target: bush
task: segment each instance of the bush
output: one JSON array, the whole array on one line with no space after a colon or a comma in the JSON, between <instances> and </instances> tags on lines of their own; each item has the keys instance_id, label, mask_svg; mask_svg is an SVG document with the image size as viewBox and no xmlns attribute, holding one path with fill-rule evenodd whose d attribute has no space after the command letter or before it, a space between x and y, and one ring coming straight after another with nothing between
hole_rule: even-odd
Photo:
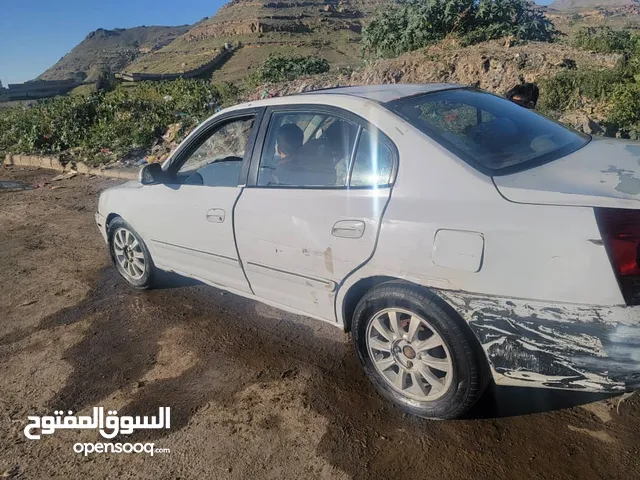
<instances>
[{"instance_id":1,"label":"bush","mask_svg":"<svg viewBox=\"0 0 640 480\"><path fill-rule=\"evenodd\" d=\"M626 79L625 73L619 69L608 70L564 71L551 78L543 79L540 83L541 92L540 99L540 109L544 111L559 111L576 107L582 96L595 101L607 100L618 84L623 83Z\"/></svg>"},{"instance_id":2,"label":"bush","mask_svg":"<svg viewBox=\"0 0 640 480\"><path fill-rule=\"evenodd\" d=\"M602 53L635 51L637 47L638 41L637 36L632 34L627 30L614 30L609 27L583 27L577 31L573 40L573 44L578 47Z\"/></svg>"},{"instance_id":3,"label":"bush","mask_svg":"<svg viewBox=\"0 0 640 480\"><path fill-rule=\"evenodd\" d=\"M611 95L609 106L609 110L608 121L621 130L624 135L638 140L640 129L640 84L630 83L629 84L617 85Z\"/></svg>"},{"instance_id":4,"label":"bush","mask_svg":"<svg viewBox=\"0 0 640 480\"><path fill-rule=\"evenodd\" d=\"M71 149L80 149L89 159L99 154L101 150L108 149L118 155L123 155L134 149L151 147L172 123L180 122L185 130L205 119L225 96L230 99L233 93L228 85L217 87L206 82L197 80L178 80L171 82L148 82L132 85L121 85L110 92L103 91L84 96L58 97L41 101L29 107L17 107L4 109L0 119L0 152L31 153L56 153Z\"/></svg>"},{"instance_id":5,"label":"bush","mask_svg":"<svg viewBox=\"0 0 640 480\"><path fill-rule=\"evenodd\" d=\"M288 56L272 55L260 65L254 75L254 81L260 83L290 81L302 76L319 74L327 72L330 68L327 60L325 59L312 56Z\"/></svg>"},{"instance_id":6,"label":"bush","mask_svg":"<svg viewBox=\"0 0 640 480\"><path fill-rule=\"evenodd\" d=\"M391 7L386 6L377 10L372 20L363 30L363 52L376 57L389 57L420 48L441 40L448 36L453 35L460 37L464 45L507 36L520 40L552 41L559 35L552 22L526 0L409 0L398 5Z\"/></svg>"},{"instance_id":7,"label":"bush","mask_svg":"<svg viewBox=\"0 0 640 480\"><path fill-rule=\"evenodd\" d=\"M228 82L221 82L213 84L214 89L218 92L220 96L220 100L223 106L227 107L237 103L241 93L239 88L235 84Z\"/></svg>"}]
</instances>

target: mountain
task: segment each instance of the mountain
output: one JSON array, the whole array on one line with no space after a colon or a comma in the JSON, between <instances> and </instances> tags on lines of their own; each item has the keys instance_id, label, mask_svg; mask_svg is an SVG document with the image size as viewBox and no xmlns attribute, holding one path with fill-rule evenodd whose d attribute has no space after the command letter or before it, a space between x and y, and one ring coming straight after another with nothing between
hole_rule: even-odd
<instances>
[{"instance_id":1,"label":"mountain","mask_svg":"<svg viewBox=\"0 0 640 480\"><path fill-rule=\"evenodd\" d=\"M592 9L598 7L617 7L635 5L640 5L640 1L634 0L556 0L547 7L556 10L588 9Z\"/></svg>"},{"instance_id":2,"label":"mountain","mask_svg":"<svg viewBox=\"0 0 640 480\"><path fill-rule=\"evenodd\" d=\"M233 0L218 11L216 15L197 24L168 45L136 60L124 69L129 73L176 73L194 69L206 63L217 54L225 43L242 46L213 74L216 80L238 80L242 78L271 54L304 55L317 55L327 59L333 68L358 64L360 57L360 36L364 20L378 6L390 0Z\"/></svg>"},{"instance_id":3,"label":"mountain","mask_svg":"<svg viewBox=\"0 0 640 480\"><path fill-rule=\"evenodd\" d=\"M134 60L144 56L169 44L175 39L189 30L191 26L186 25L173 27L163 26L142 26L133 28L108 30L104 29L98 29L88 34L86 38L55 64L38 77L39 80L61 80L73 78L90 81L97 80L104 73L114 73L122 69Z\"/></svg>"}]
</instances>

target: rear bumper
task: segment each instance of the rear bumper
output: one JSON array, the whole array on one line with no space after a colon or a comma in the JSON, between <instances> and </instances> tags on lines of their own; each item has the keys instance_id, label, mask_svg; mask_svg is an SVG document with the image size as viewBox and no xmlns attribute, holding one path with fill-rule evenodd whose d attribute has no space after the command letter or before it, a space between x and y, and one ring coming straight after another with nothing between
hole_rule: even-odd
<instances>
[{"instance_id":1,"label":"rear bumper","mask_svg":"<svg viewBox=\"0 0 640 480\"><path fill-rule=\"evenodd\" d=\"M622 391L640 388L640 306L629 307L621 306L606 307L565 304L552 304L515 299L488 298L460 292L442 291L438 293L464 317L479 340L488 358L497 384L525 385L597 391Z\"/></svg>"},{"instance_id":2,"label":"rear bumper","mask_svg":"<svg viewBox=\"0 0 640 480\"><path fill-rule=\"evenodd\" d=\"M105 242L106 243L108 243L108 240L106 228L106 218L99 213L97 211L95 214L95 220L99 230L102 235Z\"/></svg>"}]
</instances>

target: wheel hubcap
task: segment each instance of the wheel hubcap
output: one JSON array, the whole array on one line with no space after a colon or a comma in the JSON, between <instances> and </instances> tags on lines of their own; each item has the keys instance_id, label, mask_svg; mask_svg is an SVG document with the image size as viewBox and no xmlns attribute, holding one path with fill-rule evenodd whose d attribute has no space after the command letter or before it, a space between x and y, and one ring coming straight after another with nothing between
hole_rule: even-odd
<instances>
[{"instance_id":1,"label":"wheel hubcap","mask_svg":"<svg viewBox=\"0 0 640 480\"><path fill-rule=\"evenodd\" d=\"M366 337L368 352L376 369L393 389L405 396L418 401L432 401L444 395L451 385L453 374L453 362L448 348L443 339L427 320L407 310L393 308L383 310L375 315L368 325Z\"/></svg>"},{"instance_id":2,"label":"wheel hubcap","mask_svg":"<svg viewBox=\"0 0 640 480\"><path fill-rule=\"evenodd\" d=\"M120 228L114 233L113 244L116 260L124 273L130 278L136 280L142 278L146 271L146 264L141 245L132 232L125 228Z\"/></svg>"}]
</instances>

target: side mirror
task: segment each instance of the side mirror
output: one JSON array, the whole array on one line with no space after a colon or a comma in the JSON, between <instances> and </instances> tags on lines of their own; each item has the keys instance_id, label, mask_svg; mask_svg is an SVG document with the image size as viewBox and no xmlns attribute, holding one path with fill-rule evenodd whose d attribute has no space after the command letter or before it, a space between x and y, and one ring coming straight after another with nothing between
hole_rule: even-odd
<instances>
[{"instance_id":1,"label":"side mirror","mask_svg":"<svg viewBox=\"0 0 640 480\"><path fill-rule=\"evenodd\" d=\"M163 176L163 172L161 164L157 163L152 163L143 166L139 172L138 176L138 180L141 184L146 185L150 185L155 184L162 183Z\"/></svg>"}]
</instances>

